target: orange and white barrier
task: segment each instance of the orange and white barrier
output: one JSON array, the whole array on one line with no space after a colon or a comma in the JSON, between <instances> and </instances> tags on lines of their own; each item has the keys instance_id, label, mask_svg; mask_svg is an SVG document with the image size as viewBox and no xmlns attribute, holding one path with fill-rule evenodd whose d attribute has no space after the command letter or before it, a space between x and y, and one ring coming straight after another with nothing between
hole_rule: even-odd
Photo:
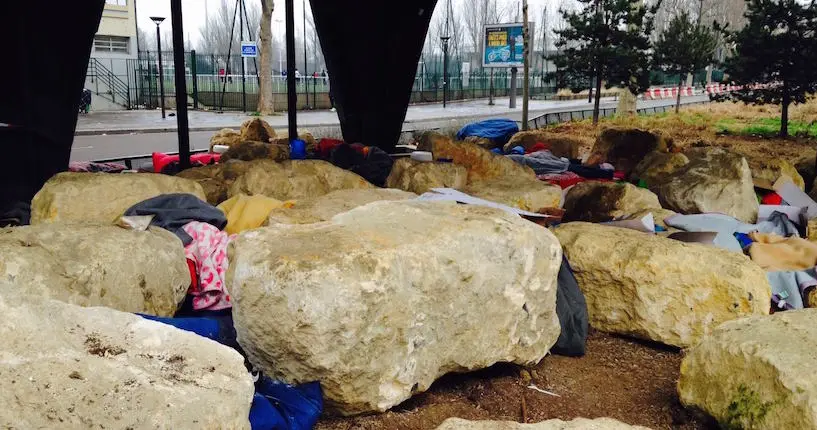
<instances>
[{"instance_id":1,"label":"orange and white barrier","mask_svg":"<svg viewBox=\"0 0 817 430\"><path fill-rule=\"evenodd\" d=\"M644 95L644 99L651 100L666 99L673 98L677 98L679 89L678 87L673 87L671 88L667 87L665 88L652 88L647 91ZM687 97L695 95L695 91L693 87L683 87L680 89L682 97Z\"/></svg>"}]
</instances>

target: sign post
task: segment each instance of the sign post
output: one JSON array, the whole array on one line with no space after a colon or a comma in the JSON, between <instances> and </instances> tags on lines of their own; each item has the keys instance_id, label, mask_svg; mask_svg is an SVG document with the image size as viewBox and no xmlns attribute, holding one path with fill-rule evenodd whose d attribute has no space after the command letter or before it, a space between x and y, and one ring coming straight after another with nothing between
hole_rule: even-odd
<instances>
[{"instance_id":1,"label":"sign post","mask_svg":"<svg viewBox=\"0 0 817 430\"><path fill-rule=\"evenodd\" d=\"M524 33L524 23L509 23L507 24L490 24L485 26L484 37L483 68L511 68L512 73L511 90L509 108L515 108L516 104L516 70L525 66Z\"/></svg>"},{"instance_id":2,"label":"sign post","mask_svg":"<svg viewBox=\"0 0 817 430\"><path fill-rule=\"evenodd\" d=\"M241 41L241 56L244 58L256 58L258 55L257 46L255 41Z\"/></svg>"}]
</instances>

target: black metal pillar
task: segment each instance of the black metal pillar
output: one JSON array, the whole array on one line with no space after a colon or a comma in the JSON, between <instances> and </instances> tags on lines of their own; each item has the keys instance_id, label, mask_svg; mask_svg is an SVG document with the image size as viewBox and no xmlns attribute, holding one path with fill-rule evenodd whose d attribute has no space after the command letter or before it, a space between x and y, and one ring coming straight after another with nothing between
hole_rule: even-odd
<instances>
[{"instance_id":1,"label":"black metal pillar","mask_svg":"<svg viewBox=\"0 0 817 430\"><path fill-rule=\"evenodd\" d=\"M242 109L245 113L247 111L246 98L246 83L245 62L245 58L243 52L243 48L241 48L241 68L242 78L241 76L242 84ZM243 0L238 0L239 2L236 7L238 8L239 12L239 23L240 27L239 38L239 44L241 47L241 43L243 40L243 32L244 26L243 15L240 8L243 3Z\"/></svg>"},{"instance_id":2,"label":"black metal pillar","mask_svg":"<svg viewBox=\"0 0 817 430\"><path fill-rule=\"evenodd\" d=\"M158 23L156 27L157 37L157 56L159 72L160 94L160 102L161 106L162 118L164 119L166 118L165 105L164 95L163 74L162 56L161 49L161 40L159 24Z\"/></svg>"},{"instance_id":3,"label":"black metal pillar","mask_svg":"<svg viewBox=\"0 0 817 430\"><path fill-rule=\"evenodd\" d=\"M303 27L304 49L304 72L303 76L304 78L305 86L306 108L308 109L310 108L309 99L309 90L308 85L309 81L308 64L307 51L306 28L306 0L302 0L303 8Z\"/></svg>"},{"instance_id":4,"label":"black metal pillar","mask_svg":"<svg viewBox=\"0 0 817 430\"><path fill-rule=\"evenodd\" d=\"M444 36L443 39L443 96L443 107L445 108L447 104L448 91L449 85L448 62L448 46L449 40L448 36Z\"/></svg>"},{"instance_id":5,"label":"black metal pillar","mask_svg":"<svg viewBox=\"0 0 817 430\"><path fill-rule=\"evenodd\" d=\"M193 102L193 109L198 109L199 98L198 97L197 69L197 58L195 50L191 50L190 59L191 57L191 74L192 80Z\"/></svg>"},{"instance_id":6,"label":"black metal pillar","mask_svg":"<svg viewBox=\"0 0 817 430\"><path fill-rule=\"evenodd\" d=\"M190 149L186 85L182 9L181 0L171 0L171 14L172 36L174 52L174 68L176 92L177 126L179 146L180 166L182 170L190 167Z\"/></svg>"},{"instance_id":7,"label":"black metal pillar","mask_svg":"<svg viewBox=\"0 0 817 430\"><path fill-rule=\"evenodd\" d=\"M294 33L295 29L294 20L294 0L285 0L285 6L287 63L287 101L289 138L290 142L298 138L297 129L297 100L295 72L296 65L295 62L295 42Z\"/></svg>"}]
</instances>

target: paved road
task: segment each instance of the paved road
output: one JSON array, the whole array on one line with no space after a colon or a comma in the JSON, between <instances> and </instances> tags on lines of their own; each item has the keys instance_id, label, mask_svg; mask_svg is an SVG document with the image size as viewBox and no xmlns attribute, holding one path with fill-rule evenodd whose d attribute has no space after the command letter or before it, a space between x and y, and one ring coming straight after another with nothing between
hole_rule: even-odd
<instances>
[{"instance_id":1,"label":"paved road","mask_svg":"<svg viewBox=\"0 0 817 430\"><path fill-rule=\"evenodd\" d=\"M151 125L163 120L151 118L156 112L131 112L95 114L87 117L81 117L71 156L72 161L98 160L147 154L154 152L177 152L177 134L173 131L166 131ZM445 110L439 105L417 106L410 107L403 131L435 128L458 128L465 123L478 119L499 118L521 119L521 109L511 110L507 108L507 99L497 99L496 106L487 106L487 101L470 102L450 105ZM239 114L217 114L202 112L193 112L191 116L191 128L203 131L190 131L191 149L207 149L214 130L226 127L237 128L246 117ZM309 128L317 137L340 137L337 115L327 111L299 113L299 127ZM592 108L585 100L578 101L531 101L531 118L544 113L572 111ZM639 108L672 105L673 100L639 101ZM268 117L273 127L284 129L286 125L286 116ZM706 101L706 97L692 97L684 99L685 103ZM602 107L611 108L617 103L611 99L603 101ZM81 135L93 131L94 135ZM175 117L166 119L175 122Z\"/></svg>"}]
</instances>

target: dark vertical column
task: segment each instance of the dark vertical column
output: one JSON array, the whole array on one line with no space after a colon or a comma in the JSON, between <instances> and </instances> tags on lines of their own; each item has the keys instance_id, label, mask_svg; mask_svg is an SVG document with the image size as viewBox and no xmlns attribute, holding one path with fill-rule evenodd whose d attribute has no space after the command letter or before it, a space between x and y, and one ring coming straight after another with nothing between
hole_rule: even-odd
<instances>
[{"instance_id":1,"label":"dark vertical column","mask_svg":"<svg viewBox=\"0 0 817 430\"><path fill-rule=\"evenodd\" d=\"M297 131L297 100L295 72L296 64L295 64L294 13L294 0L286 0L285 5L287 65L287 100L289 137L290 141L298 138Z\"/></svg>"},{"instance_id":2,"label":"dark vertical column","mask_svg":"<svg viewBox=\"0 0 817 430\"><path fill-rule=\"evenodd\" d=\"M188 122L187 99L185 68L183 28L182 17L182 9L181 0L171 0L171 16L172 34L174 53L174 67L176 94L178 138L178 145L180 160L180 168L183 170L190 167L190 147Z\"/></svg>"}]
</instances>

